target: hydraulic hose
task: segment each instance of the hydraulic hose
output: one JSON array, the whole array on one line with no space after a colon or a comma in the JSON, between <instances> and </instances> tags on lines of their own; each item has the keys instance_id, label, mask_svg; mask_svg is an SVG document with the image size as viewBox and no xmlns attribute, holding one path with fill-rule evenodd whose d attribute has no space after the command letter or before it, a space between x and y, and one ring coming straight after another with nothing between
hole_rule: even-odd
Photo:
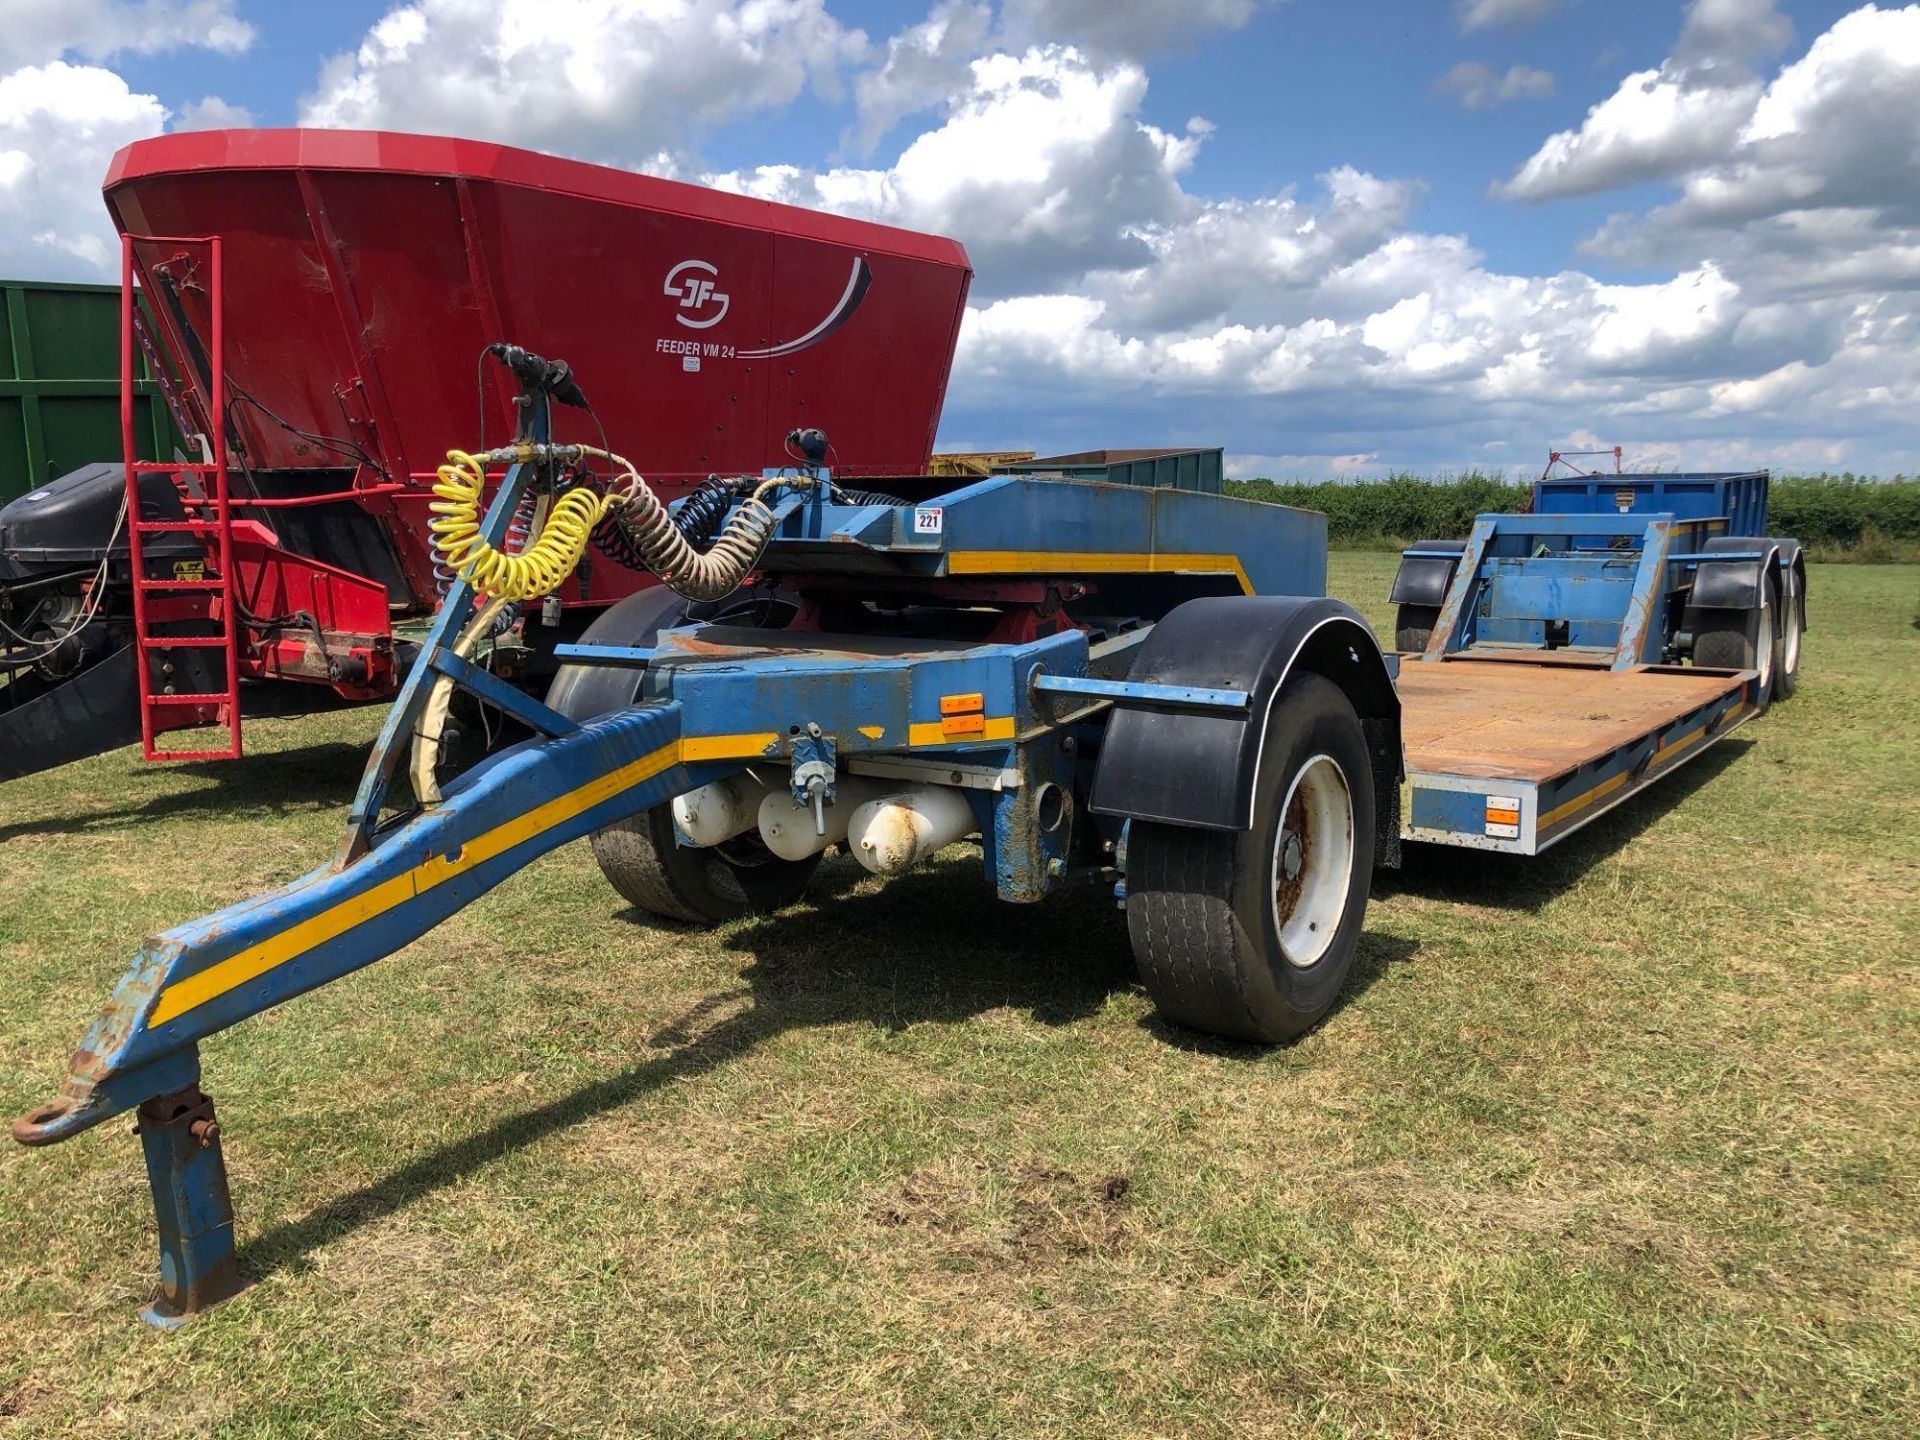
<instances>
[{"instance_id":1,"label":"hydraulic hose","mask_svg":"<svg viewBox=\"0 0 1920 1440\"><path fill-rule=\"evenodd\" d=\"M526 457L514 450L479 456L453 449L437 472L430 528L433 551L445 568L470 584L483 601L451 647L463 660L489 634L505 606L555 593L577 567L595 528L610 518L646 567L677 592L693 600L719 600L740 586L759 559L777 523L763 495L792 479L766 479L741 501L703 551L678 527L668 509L623 456L585 445L558 448L552 453L572 460L590 454L614 462L624 473L620 487L603 495L582 485L536 505L528 539L516 553L496 548L481 535L480 521L487 460ZM415 726L409 771L415 792L422 805L436 805L442 797L435 774L454 682L439 675ZM719 517L703 514L695 531L712 529Z\"/></svg>"},{"instance_id":2,"label":"hydraulic hose","mask_svg":"<svg viewBox=\"0 0 1920 1440\"><path fill-rule=\"evenodd\" d=\"M727 517L708 546L702 550L677 525L667 507L621 456L606 456L625 469L625 488L608 497L613 521L646 567L671 589L693 601L717 601L739 588L757 563L776 527L776 518L762 497L792 479L763 480Z\"/></svg>"},{"instance_id":3,"label":"hydraulic hose","mask_svg":"<svg viewBox=\"0 0 1920 1440\"><path fill-rule=\"evenodd\" d=\"M743 584L771 536L777 521L762 496L792 478L767 479L739 504L704 550L683 533L666 506L624 457L591 446L574 446L569 453L607 458L624 471L621 487L603 495L581 486L557 497L538 537L517 555L499 552L480 535L479 522L485 477L483 460L463 451L449 451L448 462L439 468L430 526L434 550L452 570L482 594L509 600L532 600L555 591L576 568L596 526L610 516L647 569L675 591L695 601L719 600Z\"/></svg>"}]
</instances>

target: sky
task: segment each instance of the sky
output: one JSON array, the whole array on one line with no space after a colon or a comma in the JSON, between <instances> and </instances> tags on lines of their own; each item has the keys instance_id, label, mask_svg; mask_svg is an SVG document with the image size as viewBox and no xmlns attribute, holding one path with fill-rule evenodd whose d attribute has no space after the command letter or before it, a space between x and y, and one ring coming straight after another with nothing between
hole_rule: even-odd
<instances>
[{"instance_id":1,"label":"sky","mask_svg":"<svg viewBox=\"0 0 1920 1440\"><path fill-rule=\"evenodd\" d=\"M166 130L236 125L317 125L471 135L953 236L965 242L977 271L940 433L943 448L1064 450L1161 444L1224 445L1231 473L1285 478L1540 468L1548 449L1620 444L1644 468L1914 473L1920 459L1920 6L1741 0L859 0L330 0L0 0L0 273L12 278L113 279L116 251L98 185L118 146Z\"/></svg>"}]
</instances>

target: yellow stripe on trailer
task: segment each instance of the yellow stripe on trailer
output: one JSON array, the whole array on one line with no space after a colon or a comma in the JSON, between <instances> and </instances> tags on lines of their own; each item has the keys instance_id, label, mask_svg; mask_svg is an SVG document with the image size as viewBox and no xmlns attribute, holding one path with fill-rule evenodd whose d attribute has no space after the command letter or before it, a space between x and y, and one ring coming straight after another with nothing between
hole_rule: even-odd
<instances>
[{"instance_id":1,"label":"yellow stripe on trailer","mask_svg":"<svg viewBox=\"0 0 1920 1440\"><path fill-rule=\"evenodd\" d=\"M1233 576L1245 595L1255 591L1238 556L1221 553L1173 552L1134 553L1094 552L982 551L950 551L947 557L949 574L1221 574Z\"/></svg>"},{"instance_id":2,"label":"yellow stripe on trailer","mask_svg":"<svg viewBox=\"0 0 1920 1440\"><path fill-rule=\"evenodd\" d=\"M469 840L455 856L435 855L415 867L190 976L179 979L160 992L147 1024L158 1026L346 933L350 930L560 824L679 763L682 745L675 741Z\"/></svg>"},{"instance_id":3,"label":"yellow stripe on trailer","mask_svg":"<svg viewBox=\"0 0 1920 1440\"><path fill-rule=\"evenodd\" d=\"M765 759L778 743L779 737L772 732L682 738L680 745L680 758L688 763L729 759Z\"/></svg>"}]
</instances>

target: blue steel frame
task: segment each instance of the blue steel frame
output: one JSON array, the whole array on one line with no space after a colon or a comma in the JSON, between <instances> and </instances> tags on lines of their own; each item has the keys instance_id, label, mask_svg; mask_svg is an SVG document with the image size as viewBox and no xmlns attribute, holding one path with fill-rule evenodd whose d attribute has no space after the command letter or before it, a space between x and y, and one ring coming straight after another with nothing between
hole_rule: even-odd
<instances>
[{"instance_id":1,"label":"blue steel frame","mask_svg":"<svg viewBox=\"0 0 1920 1440\"><path fill-rule=\"evenodd\" d=\"M149 939L78 1048L57 1098L14 1121L14 1138L27 1145L55 1144L136 1107L158 1223L162 1288L147 1318L169 1325L236 1289L232 1213L219 1128L199 1081L201 1039L391 954L544 853L761 760L792 760L797 748L855 771L900 778L966 776L988 868L1003 899L1029 901L1111 870L1070 865L1078 733L1116 700L1215 710L1246 709L1249 696L1234 690L1136 684L1092 675L1088 636L1073 627L1020 644L896 646L822 634L668 631L651 650L571 645L560 653L569 662L645 667L641 704L587 720L572 720L452 653L453 641L477 609L473 587L456 579L381 729L333 860L293 883ZM1003 477L912 507L822 505L819 479L795 480L814 493L781 498L768 569L823 568L856 583L888 575L992 584L1142 576L1171 587L1167 601L1220 592L1317 593L1324 589L1325 517L1216 496ZM539 737L496 754L447 784L439 800L383 819L388 795L435 683L443 675L524 721ZM527 488L550 478L547 452L527 447L502 480L481 527L496 546ZM550 434L546 396L530 394L516 444L541 448ZM1143 624L1114 645L1136 644L1151 626ZM1086 819L1120 839L1120 823Z\"/></svg>"},{"instance_id":2,"label":"blue steel frame","mask_svg":"<svg viewBox=\"0 0 1920 1440\"><path fill-rule=\"evenodd\" d=\"M1759 536L1766 533L1770 475L1763 470L1750 472L1627 473L1544 477L1534 483L1532 511L1537 515L1610 511L1621 514L1670 513L1682 519L1718 521L1722 532L1738 536Z\"/></svg>"},{"instance_id":3,"label":"blue steel frame","mask_svg":"<svg viewBox=\"0 0 1920 1440\"><path fill-rule=\"evenodd\" d=\"M416 660L393 703L372 749L348 817L336 864L344 867L366 852L381 818L388 787L406 755L409 741L447 660L453 659L451 645L476 609L476 594L471 582L457 575L451 582ZM501 546L513 512L537 473L531 464L517 463L509 468L481 524L481 535L489 545ZM524 410L516 438L538 445L550 440L550 404L545 392L535 391L523 397Z\"/></svg>"},{"instance_id":4,"label":"blue steel frame","mask_svg":"<svg viewBox=\"0 0 1920 1440\"><path fill-rule=\"evenodd\" d=\"M1475 649L1541 650L1546 626L1559 621L1568 627L1564 649L1616 670L1663 663L1678 619L1673 611L1711 522L1657 514L1521 515L1483 514L1476 519L1423 658L1430 662Z\"/></svg>"}]
</instances>

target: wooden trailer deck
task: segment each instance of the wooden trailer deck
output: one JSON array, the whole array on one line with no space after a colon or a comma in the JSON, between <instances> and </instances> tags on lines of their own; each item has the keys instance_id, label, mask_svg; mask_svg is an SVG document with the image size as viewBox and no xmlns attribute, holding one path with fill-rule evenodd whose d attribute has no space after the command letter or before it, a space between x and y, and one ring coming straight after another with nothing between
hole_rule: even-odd
<instances>
[{"instance_id":1,"label":"wooden trailer deck","mask_svg":"<svg viewBox=\"0 0 1920 1440\"><path fill-rule=\"evenodd\" d=\"M1407 656L1400 670L1399 689L1403 704L1403 738L1409 770L1544 782L1645 736L1740 687L1738 677L1698 672L1614 671L1506 662L1451 661L1429 664Z\"/></svg>"},{"instance_id":2,"label":"wooden trailer deck","mask_svg":"<svg viewBox=\"0 0 1920 1440\"><path fill-rule=\"evenodd\" d=\"M1671 669L1610 670L1504 659L1455 659L1434 663L1403 655L1398 678L1408 785L1403 811L1405 838L1532 854L1689 760L1751 715L1750 674Z\"/></svg>"}]
</instances>

